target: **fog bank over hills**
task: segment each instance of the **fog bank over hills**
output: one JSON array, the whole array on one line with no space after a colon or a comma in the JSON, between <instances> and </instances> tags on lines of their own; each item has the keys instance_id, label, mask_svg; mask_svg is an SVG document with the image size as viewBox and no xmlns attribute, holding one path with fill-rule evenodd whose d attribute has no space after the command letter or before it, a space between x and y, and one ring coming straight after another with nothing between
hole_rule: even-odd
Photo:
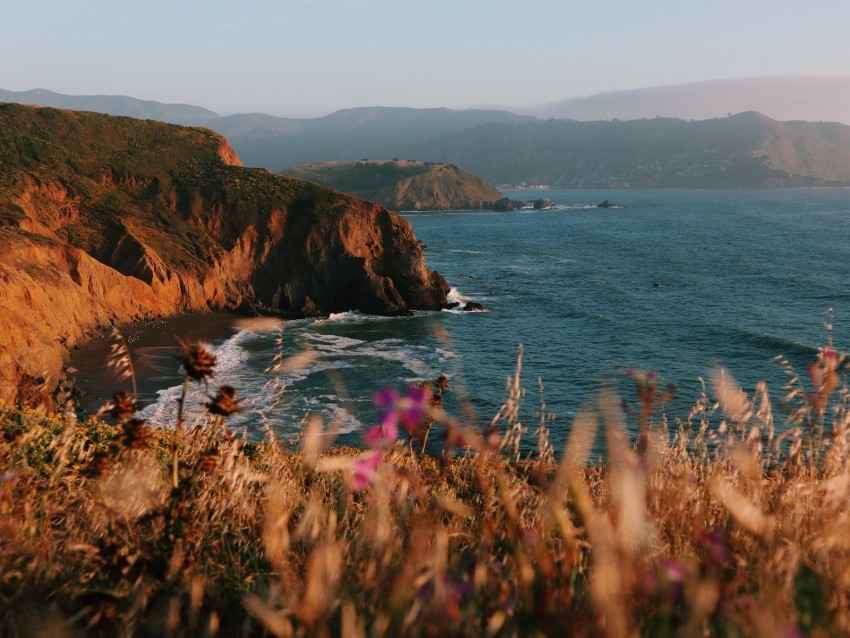
<instances>
[{"instance_id":1,"label":"fog bank over hills","mask_svg":"<svg viewBox=\"0 0 850 638\"><path fill-rule=\"evenodd\" d=\"M517 111L543 118L573 119L583 121L614 119L628 120L657 117L672 117L684 119L711 119L745 111L756 111L778 121L800 120L850 123L850 75L844 76L799 76L736 78L601 93L585 97L577 97Z\"/></svg>"}]
</instances>

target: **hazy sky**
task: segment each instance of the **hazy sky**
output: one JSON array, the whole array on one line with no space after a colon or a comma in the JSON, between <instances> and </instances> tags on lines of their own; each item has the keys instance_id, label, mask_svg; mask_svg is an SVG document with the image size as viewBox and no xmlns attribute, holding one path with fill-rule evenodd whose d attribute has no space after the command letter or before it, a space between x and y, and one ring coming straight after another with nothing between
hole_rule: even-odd
<instances>
[{"instance_id":1,"label":"hazy sky","mask_svg":"<svg viewBox=\"0 0 850 638\"><path fill-rule=\"evenodd\" d=\"M525 106L608 91L722 78L773 75L839 75L850 70L850 47L847 42L850 7L848 0L573 0L78 0L0 0L0 88L18 91L41 87L65 94L118 94L166 102L191 103L224 113L257 111L292 116L323 115L340 108L370 105L461 108L484 105Z\"/></svg>"}]
</instances>

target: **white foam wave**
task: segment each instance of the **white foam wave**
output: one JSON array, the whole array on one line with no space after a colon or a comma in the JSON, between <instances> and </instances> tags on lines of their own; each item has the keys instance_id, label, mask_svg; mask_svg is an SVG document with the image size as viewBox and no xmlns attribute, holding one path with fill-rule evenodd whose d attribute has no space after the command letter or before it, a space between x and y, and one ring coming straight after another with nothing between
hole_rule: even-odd
<instances>
[{"instance_id":1,"label":"white foam wave","mask_svg":"<svg viewBox=\"0 0 850 638\"><path fill-rule=\"evenodd\" d=\"M214 349L216 360L213 379L209 386L210 391L221 385L230 385L239 389L246 386L247 361L250 355L241 345L257 335L252 330L242 330ZM155 401L141 410L140 415L154 426L160 427L173 426L177 421L178 400L182 391L182 383L159 390ZM193 424L203 418L205 411L204 405L208 400L206 384L191 382L184 404L184 419L188 424ZM231 423L235 425L245 418L233 417Z\"/></svg>"},{"instance_id":2,"label":"white foam wave","mask_svg":"<svg viewBox=\"0 0 850 638\"><path fill-rule=\"evenodd\" d=\"M364 341L339 335L324 333L309 333L306 337L305 341L313 348L321 352L337 352L358 346Z\"/></svg>"},{"instance_id":3,"label":"white foam wave","mask_svg":"<svg viewBox=\"0 0 850 638\"><path fill-rule=\"evenodd\" d=\"M447 300L450 304L455 303L459 304L461 306L465 305L469 300L461 294L457 287L451 287L449 292L447 295Z\"/></svg>"}]
</instances>

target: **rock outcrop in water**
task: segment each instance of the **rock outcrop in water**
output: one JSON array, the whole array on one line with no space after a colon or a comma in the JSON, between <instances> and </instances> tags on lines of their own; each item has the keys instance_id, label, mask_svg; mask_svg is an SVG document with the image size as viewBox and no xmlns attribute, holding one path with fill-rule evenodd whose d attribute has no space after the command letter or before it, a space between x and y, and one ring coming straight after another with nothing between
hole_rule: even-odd
<instances>
[{"instance_id":1,"label":"rock outcrop in water","mask_svg":"<svg viewBox=\"0 0 850 638\"><path fill-rule=\"evenodd\" d=\"M295 316L313 316L354 309L385 315L407 314L413 309L438 309L445 306L448 287L443 277L425 267L422 249L407 221L386 209L305 182L243 167L226 141L214 132L128 118L5 104L0 107L0 400L44 403L59 380L68 349L101 325L149 317L221 309L239 309Z\"/></svg>"}]
</instances>

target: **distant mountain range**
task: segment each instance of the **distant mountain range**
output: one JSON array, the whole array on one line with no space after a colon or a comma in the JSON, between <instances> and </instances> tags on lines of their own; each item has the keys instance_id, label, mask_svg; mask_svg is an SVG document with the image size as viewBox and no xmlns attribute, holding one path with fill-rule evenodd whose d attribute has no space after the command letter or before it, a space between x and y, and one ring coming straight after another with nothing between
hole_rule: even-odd
<instances>
[{"instance_id":1,"label":"distant mountain range","mask_svg":"<svg viewBox=\"0 0 850 638\"><path fill-rule=\"evenodd\" d=\"M842 185L850 183L850 129L834 121L850 122L850 78L839 77L760 78L706 82L603 94L551 104L535 111L548 119L502 110L475 109L467 110L368 107L342 110L320 118L283 118L262 114L221 115L197 106L159 103L120 96L67 96L40 89L18 93L0 90L0 101L32 103L208 127L224 135L246 165L281 171L303 164L396 157L400 159L450 163L489 181L502 184L522 182L567 187L760 187L806 185ZM748 111L765 112L769 117Z\"/></svg>"},{"instance_id":2,"label":"distant mountain range","mask_svg":"<svg viewBox=\"0 0 850 638\"><path fill-rule=\"evenodd\" d=\"M125 96L94 95L88 96L79 96L65 95L42 89L38 89L16 92L0 89L0 102L36 105L133 117L141 119L149 119L184 125L201 125L219 116L214 112L198 106L179 104L167 104Z\"/></svg>"},{"instance_id":3,"label":"distant mountain range","mask_svg":"<svg viewBox=\"0 0 850 638\"><path fill-rule=\"evenodd\" d=\"M512 125L488 124L434 142L422 149L423 156L442 158L497 184L524 182L562 188L625 188L629 187L684 188L753 188L807 186L841 186L850 184L850 127L835 123L778 122L753 111L728 117L697 121L663 118L623 121L578 122L569 120L551 120Z\"/></svg>"},{"instance_id":4,"label":"distant mountain range","mask_svg":"<svg viewBox=\"0 0 850 638\"><path fill-rule=\"evenodd\" d=\"M684 119L710 119L746 111L757 111L773 119L783 121L795 120L837 122L850 125L850 75L844 76L804 76L737 78L610 92L560 101L527 111L531 114L543 118L573 119L583 121L614 119L628 120L657 117L670 117Z\"/></svg>"}]
</instances>

